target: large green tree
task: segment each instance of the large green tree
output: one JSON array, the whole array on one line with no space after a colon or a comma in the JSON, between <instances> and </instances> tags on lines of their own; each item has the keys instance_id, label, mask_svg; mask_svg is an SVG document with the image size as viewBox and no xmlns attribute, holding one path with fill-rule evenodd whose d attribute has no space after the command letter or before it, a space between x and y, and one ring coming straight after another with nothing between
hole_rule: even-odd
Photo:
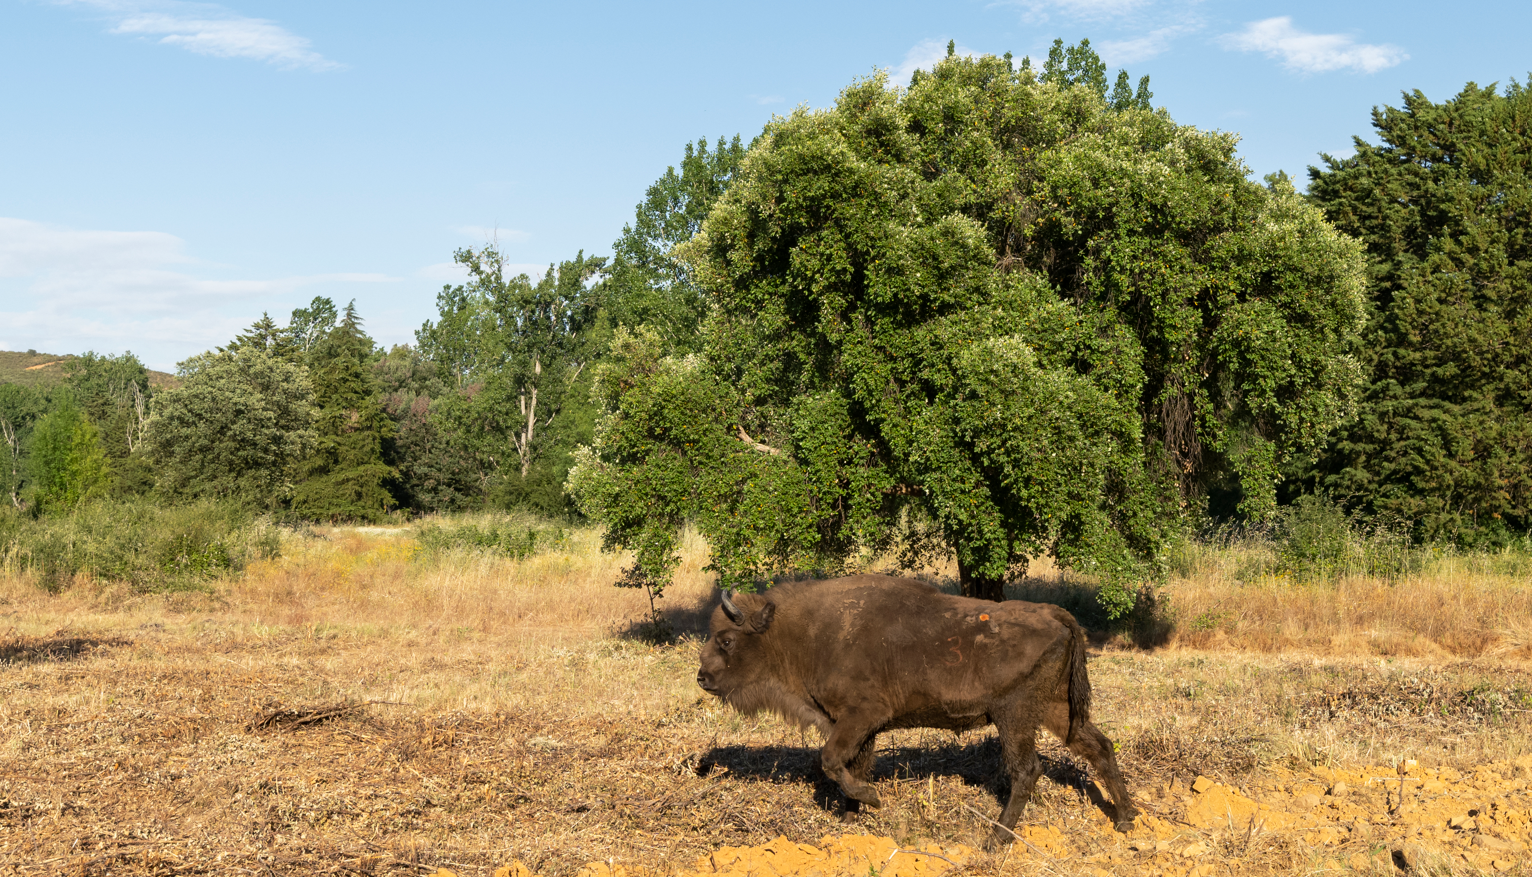
<instances>
[{"instance_id":1,"label":"large green tree","mask_svg":"<svg viewBox=\"0 0 1532 877\"><path fill-rule=\"evenodd\" d=\"M401 506L424 512L441 512L462 509L477 502L473 462L460 442L454 442L431 412L435 403L452 392L442 378L438 364L409 345L397 345L372 365L373 378L383 410L393 422L393 436L384 445L386 462L398 471L394 493Z\"/></svg>"},{"instance_id":2,"label":"large green tree","mask_svg":"<svg viewBox=\"0 0 1532 877\"><path fill-rule=\"evenodd\" d=\"M181 385L156 395L147 431L148 450L157 472L156 489L168 497L232 499L265 510L275 510L291 498L295 465L307 458L315 445L312 387L306 369L258 346L245 346L235 351L204 353L178 364Z\"/></svg>"},{"instance_id":3,"label":"large green tree","mask_svg":"<svg viewBox=\"0 0 1532 877\"><path fill-rule=\"evenodd\" d=\"M347 305L338 324L308 350L309 374L314 393L316 442L313 452L297 466L300 479L293 490L291 509L300 516L316 520L378 520L397 504L389 488L398 472L384 460L384 446L393 436L394 428L377 395L371 367L376 345L365 332L353 302Z\"/></svg>"},{"instance_id":4,"label":"large green tree","mask_svg":"<svg viewBox=\"0 0 1532 877\"><path fill-rule=\"evenodd\" d=\"M720 136L711 150L705 137L687 145L678 170L673 165L647 189L644 200L637 205L634 222L624 226L599 291L604 316L611 325L649 326L660 333L671 350L685 352L697 349L699 342L697 332L706 313L707 300L692 276L690 267L676 256L675 247L693 238L713 205L727 189L747 151L737 135L729 142Z\"/></svg>"},{"instance_id":5,"label":"large green tree","mask_svg":"<svg viewBox=\"0 0 1532 877\"><path fill-rule=\"evenodd\" d=\"M535 282L526 274L506 276L504 257L493 247L459 250L454 257L470 273L469 283L445 288L438 297L439 320L427 323L416 333L422 352L446 371L461 389L433 403L432 410L456 443L475 459L482 497L509 505L532 505L548 512L564 508L562 482L573 440L589 436L589 384L584 370L600 350L590 329L598 310L589 285L606 260L581 253L574 259L553 265Z\"/></svg>"},{"instance_id":6,"label":"large green tree","mask_svg":"<svg viewBox=\"0 0 1532 877\"><path fill-rule=\"evenodd\" d=\"M306 351L298 339L322 325L324 333L333 328L335 317L334 305L328 298L316 298L311 309L297 309L293 312L289 327L279 327L267 312L263 312L262 317L237 336L225 347L218 348L219 352L237 353L249 348L255 348L282 359L292 362L301 362ZM317 307L320 323L311 323L308 315ZM330 324L324 325L322 321L327 318Z\"/></svg>"},{"instance_id":7,"label":"large green tree","mask_svg":"<svg viewBox=\"0 0 1532 877\"><path fill-rule=\"evenodd\" d=\"M279 330L266 316L230 346L235 346L248 340L270 347L280 347L288 343L300 354L308 354L326 339L336 326L339 315L334 301L325 296L316 296L308 307L294 309L291 313L288 327Z\"/></svg>"},{"instance_id":8,"label":"large green tree","mask_svg":"<svg viewBox=\"0 0 1532 877\"><path fill-rule=\"evenodd\" d=\"M23 507L23 488L27 482L26 455L31 431L36 421L47 412L47 398L35 389L13 384L0 384L0 488L3 492L3 499L19 509Z\"/></svg>"},{"instance_id":9,"label":"large green tree","mask_svg":"<svg viewBox=\"0 0 1532 877\"><path fill-rule=\"evenodd\" d=\"M1323 155L1324 168L1310 168L1310 197L1337 227L1365 242L1370 261L1372 316L1361 350L1372 379L1357 419L1344 429L1314 474L1316 486L1372 511L1415 521L1418 538L1471 540L1532 528L1532 91L1514 82L1503 92L1469 83L1455 98L1436 104L1419 91L1404 94L1401 107L1374 108L1372 121L1379 143L1355 139L1355 154L1347 159Z\"/></svg>"},{"instance_id":10,"label":"large green tree","mask_svg":"<svg viewBox=\"0 0 1532 877\"><path fill-rule=\"evenodd\" d=\"M1362 259L1358 245L1333 230L1293 189L1250 183L1231 136L1178 126L1165 113L1112 104L1096 85L1048 82L1002 58L948 58L904 90L878 77L849 86L829 111L799 111L770 123L697 236L680 250L711 305L700 355L669 358L653 333L623 334L597 384L607 413L569 480L586 513L605 523L609 544L634 547L641 575L661 584L673 562L677 528L691 520L707 535L723 583L744 583L774 568L834 569L860 554L902 546L910 556L950 550L969 594L997 599L1028 558L1050 553L1066 566L1102 574L1107 607L1122 612L1151 568L1179 504L1198 502L1210 483L1233 483L1252 517L1271 513L1279 465L1310 453L1353 402L1359 371L1349 352L1362 323Z\"/></svg>"},{"instance_id":11,"label":"large green tree","mask_svg":"<svg viewBox=\"0 0 1532 877\"><path fill-rule=\"evenodd\" d=\"M86 415L100 429L102 446L113 487L119 494L142 494L153 486L153 474L144 452L146 429L154 390L149 381L148 369L130 352L114 355L89 352L66 361L67 382Z\"/></svg>"},{"instance_id":12,"label":"large green tree","mask_svg":"<svg viewBox=\"0 0 1532 877\"><path fill-rule=\"evenodd\" d=\"M81 500L102 490L108 482L108 469L99 431L69 391L65 390L55 396L52 410L38 420L30 436L29 466L32 476L32 497L39 507L48 511L68 511L77 506Z\"/></svg>"}]
</instances>

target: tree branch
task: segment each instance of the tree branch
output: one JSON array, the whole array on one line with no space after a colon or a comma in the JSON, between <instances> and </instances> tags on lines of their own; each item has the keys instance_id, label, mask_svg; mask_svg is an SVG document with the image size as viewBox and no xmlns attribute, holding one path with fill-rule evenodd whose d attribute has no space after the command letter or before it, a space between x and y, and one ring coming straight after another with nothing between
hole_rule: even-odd
<instances>
[{"instance_id":1,"label":"tree branch","mask_svg":"<svg viewBox=\"0 0 1532 877\"><path fill-rule=\"evenodd\" d=\"M756 441L744 430L743 426L738 426L738 436L742 441L756 450L765 453L780 456L784 454L781 450Z\"/></svg>"}]
</instances>

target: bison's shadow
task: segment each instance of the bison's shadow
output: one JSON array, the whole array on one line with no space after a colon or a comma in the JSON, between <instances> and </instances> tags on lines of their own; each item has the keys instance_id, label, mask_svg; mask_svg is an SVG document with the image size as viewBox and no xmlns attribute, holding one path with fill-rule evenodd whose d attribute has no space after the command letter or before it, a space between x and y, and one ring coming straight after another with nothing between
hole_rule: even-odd
<instances>
[{"instance_id":1,"label":"bison's shadow","mask_svg":"<svg viewBox=\"0 0 1532 877\"><path fill-rule=\"evenodd\" d=\"M951 741L936 744L880 746L872 775L873 782L922 780L932 777L956 776L969 786L986 789L995 796L997 805L1003 807L1009 795L1010 781L1003 768L998 738L992 735L969 742ZM696 769L701 776L719 767L742 779L780 784L797 783L812 785L814 802L824 810L839 813L845 802L838 785L825 776L820 765L820 750L816 747L732 744L714 747L701 758ZM1081 790L1098 810L1113 818L1116 810L1087 775L1086 769L1063 751L1052 753L1040 752L1045 778L1067 788Z\"/></svg>"}]
</instances>

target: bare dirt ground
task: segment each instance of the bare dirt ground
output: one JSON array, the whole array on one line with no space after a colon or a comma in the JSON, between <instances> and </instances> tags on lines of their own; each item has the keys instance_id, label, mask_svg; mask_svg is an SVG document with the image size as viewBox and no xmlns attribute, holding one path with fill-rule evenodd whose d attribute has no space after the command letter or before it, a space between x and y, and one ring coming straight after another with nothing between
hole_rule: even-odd
<instances>
[{"instance_id":1,"label":"bare dirt ground","mask_svg":"<svg viewBox=\"0 0 1532 877\"><path fill-rule=\"evenodd\" d=\"M624 633L644 607L638 595L609 588L610 573L552 559L511 569L444 565L433 578L410 572L408 553L368 543L350 552L292 558L216 593L137 598L87 584L53 597L14 581L0 593L0 874L143 875L246 874L666 875L679 873L1168 875L1528 873L1532 832L1532 672L1519 660L1108 647L1090 659L1097 721L1118 744L1125 775L1144 813L1132 834L1117 834L1091 777L1058 745L1044 746L1047 774L1018 827L1021 841L996 854L977 851L999 809L999 752L992 735L905 731L882 736L875 776L885 807L848 826L840 822L838 790L817 772L817 740L770 718L745 718L721 708L694 686L696 642L653 648ZM680 626L693 629L713 599L695 564L667 600Z\"/></svg>"}]
</instances>

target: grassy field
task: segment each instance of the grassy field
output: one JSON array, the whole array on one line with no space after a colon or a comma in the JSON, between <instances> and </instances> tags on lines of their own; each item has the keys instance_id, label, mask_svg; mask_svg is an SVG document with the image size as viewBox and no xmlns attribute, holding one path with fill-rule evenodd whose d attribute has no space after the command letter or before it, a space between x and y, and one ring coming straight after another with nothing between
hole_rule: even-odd
<instances>
[{"instance_id":1,"label":"grassy field","mask_svg":"<svg viewBox=\"0 0 1532 877\"><path fill-rule=\"evenodd\" d=\"M978 845L998 811L998 751L992 733L893 732L882 737L875 777L886 806L851 827L839 823L837 791L816 772L818 740L769 717L744 718L720 707L694 685L697 639L716 600L703 543L688 539L676 583L660 602L682 639L656 647L636 635L649 607L642 593L614 587L623 558L601 554L591 530L539 531L534 554L380 528L340 528L284 534L279 556L250 559L239 576L160 594L82 575L51 594L14 564L0 579L0 874L42 874L489 874L516 861L547 877L575 874L592 862L669 875L730 847L764 844L779 836L806 845L849 831L890 838L901 847ZM1525 661L1532 624L1532 589L1522 555L1439 556L1393 583L1360 577L1293 584L1255 543L1195 551L1180 561L1157 627L1097 632L1091 665L1096 719L1120 747L1124 772L1146 815L1130 836L1115 834L1088 777L1060 746L1044 746L1048 771L1009 851L967 857L964 873L1172 875L1382 873L1527 873L1532 675ZM1016 594L1085 601L1091 584L1039 564ZM521 524L479 520L480 532L520 530Z\"/></svg>"}]
</instances>

